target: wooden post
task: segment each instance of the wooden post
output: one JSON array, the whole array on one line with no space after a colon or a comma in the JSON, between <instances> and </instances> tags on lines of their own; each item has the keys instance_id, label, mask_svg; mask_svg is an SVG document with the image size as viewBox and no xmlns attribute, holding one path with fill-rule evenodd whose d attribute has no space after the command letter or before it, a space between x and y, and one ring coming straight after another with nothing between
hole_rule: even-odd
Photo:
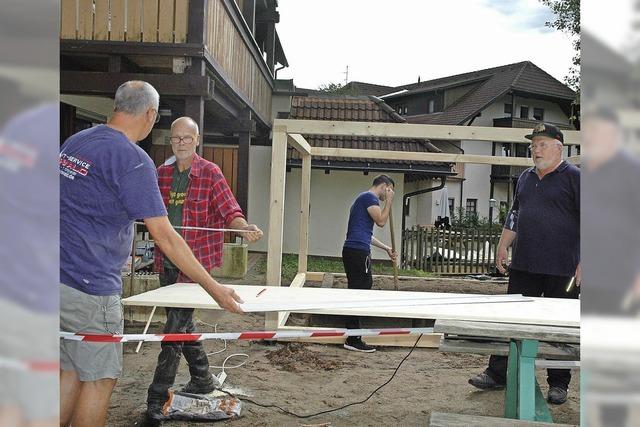
<instances>
[{"instance_id":1,"label":"wooden post","mask_svg":"<svg viewBox=\"0 0 640 427\"><path fill-rule=\"evenodd\" d=\"M270 195L270 200L267 259L266 286L281 286L281 273L284 212L286 168L287 138L286 128L274 128L273 133L271 168ZM265 330L276 330L279 324L279 318L278 313L265 313Z\"/></svg>"},{"instance_id":2,"label":"wooden post","mask_svg":"<svg viewBox=\"0 0 640 427\"><path fill-rule=\"evenodd\" d=\"M392 206L390 206L389 215L389 222L391 237L391 243L392 251L394 252L396 251L395 234L393 217L392 210ZM398 291L398 270L396 261L391 261L393 262L394 282L394 289ZM387 203L391 203L388 200Z\"/></svg>"},{"instance_id":3,"label":"wooden post","mask_svg":"<svg viewBox=\"0 0 640 427\"><path fill-rule=\"evenodd\" d=\"M245 215L248 215L248 196L249 182L250 160L251 132L249 128L247 128L238 133L238 151L237 164L238 168L237 185L237 192L236 197L239 204ZM251 113L249 109L241 114L241 122L247 124L251 119Z\"/></svg>"},{"instance_id":4,"label":"wooden post","mask_svg":"<svg viewBox=\"0 0 640 427\"><path fill-rule=\"evenodd\" d=\"M310 215L310 197L311 175L311 154L301 154L302 160L301 180L300 207L299 242L298 273L307 273L308 257L309 223Z\"/></svg>"}]
</instances>

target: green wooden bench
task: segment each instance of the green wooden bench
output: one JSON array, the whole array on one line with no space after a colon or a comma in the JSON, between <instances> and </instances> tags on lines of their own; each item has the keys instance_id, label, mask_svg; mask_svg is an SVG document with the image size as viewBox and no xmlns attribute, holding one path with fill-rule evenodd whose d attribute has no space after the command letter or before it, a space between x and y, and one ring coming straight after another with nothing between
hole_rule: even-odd
<instances>
[{"instance_id":1,"label":"green wooden bench","mask_svg":"<svg viewBox=\"0 0 640 427\"><path fill-rule=\"evenodd\" d=\"M552 418L546 401L537 382L535 374L536 366L540 368L579 368L579 348L580 328L504 323L480 322L449 320L437 320L434 326L434 332L443 333L439 349L443 351L503 355L508 355L507 381L505 393L505 418L532 421L552 422Z\"/></svg>"}]
</instances>

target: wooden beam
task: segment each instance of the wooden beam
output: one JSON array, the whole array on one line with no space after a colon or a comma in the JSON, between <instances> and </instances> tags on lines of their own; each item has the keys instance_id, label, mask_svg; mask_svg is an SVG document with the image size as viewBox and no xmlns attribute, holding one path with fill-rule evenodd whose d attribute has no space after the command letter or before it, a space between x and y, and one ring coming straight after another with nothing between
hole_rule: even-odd
<instances>
[{"instance_id":1,"label":"wooden beam","mask_svg":"<svg viewBox=\"0 0 640 427\"><path fill-rule=\"evenodd\" d=\"M580 343L580 328L576 327L570 327L543 325L533 325L506 323L486 322L455 320L437 320L434 327L434 332L471 337L503 338L512 339L531 339L551 342Z\"/></svg>"},{"instance_id":2,"label":"wooden beam","mask_svg":"<svg viewBox=\"0 0 640 427\"><path fill-rule=\"evenodd\" d=\"M249 200L248 196L249 192L250 153L251 139L251 134L248 132L241 132L238 136L238 158L237 165L238 163L237 194L237 200L241 208L246 216L248 213L248 206Z\"/></svg>"},{"instance_id":3,"label":"wooden beam","mask_svg":"<svg viewBox=\"0 0 640 427\"><path fill-rule=\"evenodd\" d=\"M496 165L500 165L523 166L528 167L533 165L532 158L464 154L443 153L406 152L394 151L353 149L343 148L311 147L311 156L344 157L371 159L390 160L419 161L456 163L468 163Z\"/></svg>"},{"instance_id":4,"label":"wooden beam","mask_svg":"<svg viewBox=\"0 0 640 427\"><path fill-rule=\"evenodd\" d=\"M158 56L197 57L201 57L205 54L203 45L182 43L178 44L158 43L129 41L125 42L112 40L113 41L71 40L60 40L60 54L101 54L108 55L112 54L133 55ZM129 28L127 35L132 33Z\"/></svg>"},{"instance_id":5,"label":"wooden beam","mask_svg":"<svg viewBox=\"0 0 640 427\"><path fill-rule=\"evenodd\" d=\"M326 273L322 272L307 272L306 275L306 280L309 281L315 281L322 282Z\"/></svg>"},{"instance_id":6,"label":"wooden beam","mask_svg":"<svg viewBox=\"0 0 640 427\"><path fill-rule=\"evenodd\" d=\"M289 133L295 133L313 135L369 136L376 137L455 140L471 140L495 142L530 143L524 136L530 133L531 129L466 126L437 125L399 123L329 121L282 119L275 119L274 126L286 126ZM565 145L580 145L580 131L564 131Z\"/></svg>"},{"instance_id":7,"label":"wooden beam","mask_svg":"<svg viewBox=\"0 0 640 427\"><path fill-rule=\"evenodd\" d=\"M287 138L286 133L281 131L273 131L271 167L269 223L268 234L267 265L266 281L268 286L281 286L281 278L282 250L285 193ZM279 322L279 317L277 313L266 313L265 318L265 326L266 330L272 330L278 327Z\"/></svg>"},{"instance_id":8,"label":"wooden beam","mask_svg":"<svg viewBox=\"0 0 640 427\"><path fill-rule=\"evenodd\" d=\"M302 157L301 183L300 204L301 202L300 211L299 235L298 272L300 273L306 273L308 262L308 251L309 229L310 207L311 167L311 155L307 154Z\"/></svg>"},{"instance_id":9,"label":"wooden beam","mask_svg":"<svg viewBox=\"0 0 640 427\"><path fill-rule=\"evenodd\" d=\"M383 336L378 336L362 337L363 341L369 345L378 346L403 347L413 347L418 337L417 335L387 335ZM346 339L341 337L322 337L320 338L301 338L281 339L278 341L289 342L300 342L320 344L331 344L342 345ZM420 348L438 348L442 334L423 334L417 346ZM335 330L336 328L315 327L281 326L278 330Z\"/></svg>"},{"instance_id":10,"label":"wooden beam","mask_svg":"<svg viewBox=\"0 0 640 427\"><path fill-rule=\"evenodd\" d=\"M304 286L305 282L305 276L306 276L304 272L299 272L292 281L289 286L291 288L300 288ZM291 312L278 312L278 327L285 326Z\"/></svg>"},{"instance_id":11,"label":"wooden beam","mask_svg":"<svg viewBox=\"0 0 640 427\"><path fill-rule=\"evenodd\" d=\"M288 143L294 148L302 155L307 154L307 155L311 154L311 147L304 137L299 134L288 134Z\"/></svg>"},{"instance_id":12,"label":"wooden beam","mask_svg":"<svg viewBox=\"0 0 640 427\"><path fill-rule=\"evenodd\" d=\"M113 96L117 88L123 83L130 80L142 80L149 83L163 96L209 96L212 86L211 80L206 76L168 74L122 73L67 71L62 70L60 78L60 92L64 94L103 95Z\"/></svg>"}]
</instances>

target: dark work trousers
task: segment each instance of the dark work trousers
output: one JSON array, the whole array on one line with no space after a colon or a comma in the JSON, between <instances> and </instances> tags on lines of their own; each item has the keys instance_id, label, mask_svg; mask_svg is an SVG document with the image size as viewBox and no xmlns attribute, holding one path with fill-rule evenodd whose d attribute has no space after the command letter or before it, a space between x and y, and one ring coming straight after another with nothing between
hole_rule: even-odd
<instances>
[{"instance_id":1,"label":"dark work trousers","mask_svg":"<svg viewBox=\"0 0 640 427\"><path fill-rule=\"evenodd\" d=\"M344 247L342 253L342 258L345 271L347 278L349 289L371 289L373 282L371 268L371 259L370 252L348 248ZM361 329L361 318L358 316L345 316L345 324L347 329Z\"/></svg>"},{"instance_id":2,"label":"dark work trousers","mask_svg":"<svg viewBox=\"0 0 640 427\"><path fill-rule=\"evenodd\" d=\"M169 398L168 390L173 386L182 353L188 364L192 382L206 384L210 382L209 363L201 341L194 342L162 342L158 361L153 380L148 389L148 395L147 402L149 406L162 404ZM193 316L194 309L178 308L165 307L167 319L163 333L191 333L195 331ZM160 286L165 286L176 283L179 270L165 268L164 273L160 274Z\"/></svg>"},{"instance_id":3,"label":"dark work trousers","mask_svg":"<svg viewBox=\"0 0 640 427\"><path fill-rule=\"evenodd\" d=\"M510 270L509 277L508 294L522 294L523 296L538 297L563 298L578 298L579 294L579 287L574 285L572 291L567 294L566 289L571 277L537 274L515 270ZM489 366L486 371L495 381L502 384L506 384L507 362L507 357L503 356L491 356L489 362ZM548 374L547 381L549 385L567 389L570 382L571 376L570 370L566 369L548 369Z\"/></svg>"}]
</instances>

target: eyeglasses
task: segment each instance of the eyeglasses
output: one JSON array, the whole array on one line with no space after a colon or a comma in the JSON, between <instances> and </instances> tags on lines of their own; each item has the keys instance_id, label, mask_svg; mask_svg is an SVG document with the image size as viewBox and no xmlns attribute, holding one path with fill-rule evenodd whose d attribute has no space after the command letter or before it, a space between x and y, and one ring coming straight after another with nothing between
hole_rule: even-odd
<instances>
[{"instance_id":1,"label":"eyeglasses","mask_svg":"<svg viewBox=\"0 0 640 427\"><path fill-rule=\"evenodd\" d=\"M180 137L178 136L171 136L169 141L173 144L179 144L180 142L184 142L184 144L189 144L193 143L195 139L191 136Z\"/></svg>"},{"instance_id":2,"label":"eyeglasses","mask_svg":"<svg viewBox=\"0 0 640 427\"><path fill-rule=\"evenodd\" d=\"M552 145L553 144L541 143L537 145L531 144L527 147L532 151L533 151L537 148L539 148L542 150L544 150Z\"/></svg>"}]
</instances>

